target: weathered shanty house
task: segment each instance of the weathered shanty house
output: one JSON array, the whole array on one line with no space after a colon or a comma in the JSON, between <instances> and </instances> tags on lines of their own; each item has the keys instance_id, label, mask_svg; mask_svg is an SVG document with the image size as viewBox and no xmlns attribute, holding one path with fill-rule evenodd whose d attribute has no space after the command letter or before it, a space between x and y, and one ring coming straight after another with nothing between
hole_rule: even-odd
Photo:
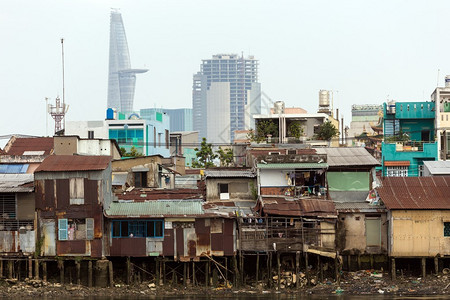
<instances>
[{"instance_id":1,"label":"weathered shanty house","mask_svg":"<svg viewBox=\"0 0 450 300\"><path fill-rule=\"evenodd\" d=\"M99 155L110 156L114 159L120 159L121 157L120 149L116 140L93 138L81 138L78 136L69 136L66 135L62 136L57 136L53 137L54 141L54 155Z\"/></svg>"},{"instance_id":2,"label":"weathered shanty house","mask_svg":"<svg viewBox=\"0 0 450 300\"><path fill-rule=\"evenodd\" d=\"M210 202L219 201L249 200L255 202L257 195L257 188L256 173L247 168L209 168L204 171L204 173L206 184L206 201Z\"/></svg>"},{"instance_id":3,"label":"weathered shanty house","mask_svg":"<svg viewBox=\"0 0 450 300\"><path fill-rule=\"evenodd\" d=\"M51 155L45 159L35 172L35 203L37 218L37 239L41 248L37 249L42 256L89 256L93 258L100 258L104 256L105 252L103 241L104 236L103 215L103 210L108 208L112 200L111 181L111 156L104 156Z\"/></svg>"},{"instance_id":4,"label":"weathered shanty house","mask_svg":"<svg viewBox=\"0 0 450 300\"><path fill-rule=\"evenodd\" d=\"M386 177L381 180L382 185L378 190L381 200L388 210L388 253L392 260L392 270L395 277L395 260L401 258L420 258L422 262L422 272L424 277L426 272L426 258L435 258L435 268L437 273L439 266L438 259L448 257L450 253L450 176L434 176L432 177Z\"/></svg>"},{"instance_id":5,"label":"weathered shanty house","mask_svg":"<svg viewBox=\"0 0 450 300\"><path fill-rule=\"evenodd\" d=\"M336 241L337 249L343 257L343 266L347 269L359 269L363 267L372 268L376 266L385 266L387 262L387 217L385 208L377 202L377 195L374 189L376 185L375 167L381 165L365 148L355 147L347 148L317 148L316 152L327 155L328 170L326 175L327 179L329 196L334 201L338 215Z\"/></svg>"},{"instance_id":6,"label":"weathered shanty house","mask_svg":"<svg viewBox=\"0 0 450 300\"><path fill-rule=\"evenodd\" d=\"M231 217L212 214L206 214L202 206L204 202L200 199L172 199L168 200L152 200L129 202L115 201L105 212L107 234L110 238L109 245L109 256L134 257L160 256L176 260L187 261L192 260L199 261L201 257L214 256L232 256L236 250L235 222Z\"/></svg>"},{"instance_id":7,"label":"weathered shanty house","mask_svg":"<svg viewBox=\"0 0 450 300\"><path fill-rule=\"evenodd\" d=\"M177 157L165 158L160 155L152 155L154 156L137 157L117 160L113 160L112 165L113 186L114 186L116 190L125 190L129 187L144 188L158 188L171 189L175 188L175 174L184 174L184 157Z\"/></svg>"},{"instance_id":8,"label":"weathered shanty house","mask_svg":"<svg viewBox=\"0 0 450 300\"><path fill-rule=\"evenodd\" d=\"M34 253L36 241L35 235L34 174L35 170L47 156L53 153L53 138L21 138L13 136L8 142L5 149L0 156L0 255L21 257Z\"/></svg>"}]
</instances>

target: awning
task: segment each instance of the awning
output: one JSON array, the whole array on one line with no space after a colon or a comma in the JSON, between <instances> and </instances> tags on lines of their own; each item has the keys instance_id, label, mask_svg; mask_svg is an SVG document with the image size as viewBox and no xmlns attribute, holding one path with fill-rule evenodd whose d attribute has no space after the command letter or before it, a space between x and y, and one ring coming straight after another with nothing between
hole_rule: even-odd
<instances>
[{"instance_id":1,"label":"awning","mask_svg":"<svg viewBox=\"0 0 450 300\"><path fill-rule=\"evenodd\" d=\"M408 166L410 165L410 161L385 161L384 164L384 166Z\"/></svg>"}]
</instances>

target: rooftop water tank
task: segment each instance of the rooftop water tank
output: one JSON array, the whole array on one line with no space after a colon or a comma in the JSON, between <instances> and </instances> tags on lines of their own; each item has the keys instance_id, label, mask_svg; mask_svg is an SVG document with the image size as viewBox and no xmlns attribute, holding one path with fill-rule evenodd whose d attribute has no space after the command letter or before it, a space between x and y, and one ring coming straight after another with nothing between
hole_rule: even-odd
<instances>
[{"instance_id":1,"label":"rooftop water tank","mask_svg":"<svg viewBox=\"0 0 450 300\"><path fill-rule=\"evenodd\" d=\"M274 114L284 114L285 109L285 105L284 101L276 101L274 104Z\"/></svg>"},{"instance_id":2,"label":"rooftop water tank","mask_svg":"<svg viewBox=\"0 0 450 300\"><path fill-rule=\"evenodd\" d=\"M319 93L319 107L329 107L330 105L330 91L326 90L320 90Z\"/></svg>"}]
</instances>

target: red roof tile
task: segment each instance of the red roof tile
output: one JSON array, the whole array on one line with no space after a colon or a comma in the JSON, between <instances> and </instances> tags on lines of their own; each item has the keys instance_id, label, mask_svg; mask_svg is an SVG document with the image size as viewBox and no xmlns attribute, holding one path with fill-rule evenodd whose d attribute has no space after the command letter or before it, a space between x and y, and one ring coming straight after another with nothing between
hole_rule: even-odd
<instances>
[{"instance_id":1,"label":"red roof tile","mask_svg":"<svg viewBox=\"0 0 450 300\"><path fill-rule=\"evenodd\" d=\"M94 156L62 155L51 155L46 158L36 170L35 172L46 171L83 171L98 170L102 170L106 169L111 161L112 157L110 156Z\"/></svg>"},{"instance_id":2,"label":"red roof tile","mask_svg":"<svg viewBox=\"0 0 450 300\"><path fill-rule=\"evenodd\" d=\"M44 151L44 155L48 155L52 154L54 148L54 144L53 137L38 137L36 138L16 138L9 147L9 149L5 149L8 155L22 155L26 151Z\"/></svg>"},{"instance_id":3,"label":"red roof tile","mask_svg":"<svg viewBox=\"0 0 450 300\"><path fill-rule=\"evenodd\" d=\"M377 190L382 201L388 209L450 209L450 177L440 176L434 176L432 177L385 177L382 181L382 187L378 188Z\"/></svg>"}]
</instances>

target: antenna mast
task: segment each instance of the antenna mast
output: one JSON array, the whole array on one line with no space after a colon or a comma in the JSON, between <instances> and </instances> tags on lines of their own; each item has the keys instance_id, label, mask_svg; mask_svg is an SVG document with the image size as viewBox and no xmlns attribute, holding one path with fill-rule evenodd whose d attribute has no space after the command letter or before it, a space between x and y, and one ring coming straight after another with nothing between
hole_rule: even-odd
<instances>
[{"instance_id":1,"label":"antenna mast","mask_svg":"<svg viewBox=\"0 0 450 300\"><path fill-rule=\"evenodd\" d=\"M63 127L65 130L65 80L64 63L64 40L65 39L61 38L61 42L62 58L62 92L63 104L62 106L64 111L63 120Z\"/></svg>"}]
</instances>

